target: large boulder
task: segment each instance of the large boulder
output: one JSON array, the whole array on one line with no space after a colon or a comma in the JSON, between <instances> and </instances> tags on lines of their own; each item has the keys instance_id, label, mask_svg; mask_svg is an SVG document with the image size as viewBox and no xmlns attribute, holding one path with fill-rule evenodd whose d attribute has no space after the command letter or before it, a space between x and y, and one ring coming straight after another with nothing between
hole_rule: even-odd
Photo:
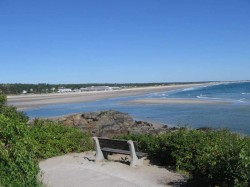
<instances>
[{"instance_id":1,"label":"large boulder","mask_svg":"<svg viewBox=\"0 0 250 187\"><path fill-rule=\"evenodd\" d=\"M128 130L128 128L134 124L134 121L132 117L127 114L111 110L107 111L92 112L79 114L58 118L60 119L57 120L64 123L64 124L77 127L84 131L86 131L90 133L94 136L103 136L112 137L116 135L126 134Z\"/></svg>"},{"instance_id":2,"label":"large boulder","mask_svg":"<svg viewBox=\"0 0 250 187\"><path fill-rule=\"evenodd\" d=\"M55 120L62 122L67 125L79 127L82 131L86 131L95 136L109 137L111 138L118 135L131 134L139 134L154 133L158 133L166 130L168 128L162 127L164 128L155 128L153 124L147 122L139 121L134 121L133 118L126 113L122 113L117 111L111 110L106 111L90 112L61 117Z\"/></svg>"}]
</instances>

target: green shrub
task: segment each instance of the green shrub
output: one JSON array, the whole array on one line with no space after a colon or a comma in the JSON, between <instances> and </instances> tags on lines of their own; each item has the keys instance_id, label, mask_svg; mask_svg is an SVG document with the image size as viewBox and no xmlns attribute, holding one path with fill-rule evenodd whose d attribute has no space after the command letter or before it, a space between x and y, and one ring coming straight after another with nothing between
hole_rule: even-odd
<instances>
[{"instance_id":1,"label":"green shrub","mask_svg":"<svg viewBox=\"0 0 250 187\"><path fill-rule=\"evenodd\" d=\"M0 110L0 113L9 118L14 119L21 122L26 123L28 122L29 118L25 113L21 111L17 111L16 108L17 107L4 105Z\"/></svg>"},{"instance_id":2,"label":"green shrub","mask_svg":"<svg viewBox=\"0 0 250 187\"><path fill-rule=\"evenodd\" d=\"M162 165L173 166L178 170L184 170L189 172L192 178L190 180L190 184L194 185L213 186L246 186L250 185L250 136L244 137L238 134L232 133L226 130L214 131L211 130L205 131L182 129L159 135L128 135L119 138L131 139L139 142L140 148L148 153L151 159L158 160Z\"/></svg>"},{"instance_id":3,"label":"green shrub","mask_svg":"<svg viewBox=\"0 0 250 187\"><path fill-rule=\"evenodd\" d=\"M212 131L207 134L208 140L200 149L193 161L193 165L197 167L193 170L190 171L195 179L204 180L204 182L214 185L227 186L231 185L236 186L249 186L250 166L250 156L249 152L250 150L250 146L249 142L245 136L245 138L237 134L231 133L228 131L222 131L212 132Z\"/></svg>"},{"instance_id":4,"label":"green shrub","mask_svg":"<svg viewBox=\"0 0 250 187\"><path fill-rule=\"evenodd\" d=\"M37 158L43 158L41 159L49 158L55 156L61 155L72 152L80 152L90 150L94 147L92 147L92 142L90 136L86 133L80 131L79 129L68 126L63 125L49 120L45 120L35 119L32 125L31 132L33 138L35 139L36 155Z\"/></svg>"},{"instance_id":5,"label":"green shrub","mask_svg":"<svg viewBox=\"0 0 250 187\"><path fill-rule=\"evenodd\" d=\"M0 186L37 186L37 180L36 178L39 171L38 165L35 159L34 148L29 132L29 129L27 125L15 119L10 119L0 114Z\"/></svg>"},{"instance_id":6,"label":"green shrub","mask_svg":"<svg viewBox=\"0 0 250 187\"><path fill-rule=\"evenodd\" d=\"M89 150L92 148L92 142L89 135L75 128L66 126L47 120L34 120L32 127L27 124L28 118L25 113L17 111L14 106L7 106L6 101L6 96L0 94L0 186L33 186L41 186L41 182L36 179L39 172L39 169L37 160L43 158L47 158L60 155L71 152L77 152Z\"/></svg>"},{"instance_id":7,"label":"green shrub","mask_svg":"<svg viewBox=\"0 0 250 187\"><path fill-rule=\"evenodd\" d=\"M5 95L1 94L0 95L0 114L2 114L6 117L13 119L14 119L21 122L26 123L28 122L29 118L25 113L21 111L17 111L16 107L12 106L8 106L7 103L7 99Z\"/></svg>"},{"instance_id":8,"label":"green shrub","mask_svg":"<svg viewBox=\"0 0 250 187\"><path fill-rule=\"evenodd\" d=\"M6 105L7 100L6 95L0 94L0 108L5 105Z\"/></svg>"}]
</instances>

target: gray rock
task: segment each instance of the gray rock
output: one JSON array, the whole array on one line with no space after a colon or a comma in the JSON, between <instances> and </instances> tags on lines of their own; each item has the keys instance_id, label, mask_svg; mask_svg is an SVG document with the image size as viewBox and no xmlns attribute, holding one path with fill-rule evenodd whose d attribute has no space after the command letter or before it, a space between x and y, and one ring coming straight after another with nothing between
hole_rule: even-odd
<instances>
[{"instance_id":1,"label":"gray rock","mask_svg":"<svg viewBox=\"0 0 250 187\"><path fill-rule=\"evenodd\" d=\"M131 134L153 134L151 133L159 134L157 133L168 131L168 128L164 127L159 128L155 128L154 125L148 122L138 121L134 121L133 118L126 113L122 113L117 111L111 110L106 111L90 112L86 113L78 114L62 117L55 119L57 121L62 122L66 125L74 126L79 128L83 131L88 132L93 136L98 136L109 137L111 138L118 135Z\"/></svg>"}]
</instances>

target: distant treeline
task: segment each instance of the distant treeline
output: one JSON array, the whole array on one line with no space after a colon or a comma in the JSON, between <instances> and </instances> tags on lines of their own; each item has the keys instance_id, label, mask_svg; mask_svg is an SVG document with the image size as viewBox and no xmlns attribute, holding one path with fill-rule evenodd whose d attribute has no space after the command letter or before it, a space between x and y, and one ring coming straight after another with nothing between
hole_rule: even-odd
<instances>
[{"instance_id":1,"label":"distant treeline","mask_svg":"<svg viewBox=\"0 0 250 187\"><path fill-rule=\"evenodd\" d=\"M202 83L209 83L207 82L173 82L169 83L125 83L121 84L113 83L105 83L99 84L95 83L91 84L48 84L44 83L34 84L23 84L19 83L13 84L0 84L0 93L7 94L13 94L32 93L36 94L45 93L51 93L56 92L60 88L69 88L73 90L92 86L102 86L119 87L123 88L124 87L137 87L150 86L169 85L183 84Z\"/></svg>"}]
</instances>

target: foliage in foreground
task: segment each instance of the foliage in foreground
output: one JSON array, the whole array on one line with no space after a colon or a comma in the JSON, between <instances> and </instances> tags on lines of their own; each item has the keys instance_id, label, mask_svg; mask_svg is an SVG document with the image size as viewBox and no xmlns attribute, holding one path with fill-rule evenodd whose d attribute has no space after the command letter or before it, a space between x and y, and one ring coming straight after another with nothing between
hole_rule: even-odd
<instances>
[{"instance_id":1,"label":"foliage in foreground","mask_svg":"<svg viewBox=\"0 0 250 187\"><path fill-rule=\"evenodd\" d=\"M123 136L124 139L132 139L139 142L139 144L142 150L148 153L151 158L160 162L164 165L173 166L178 170L184 170L189 172L191 176L189 183L192 186L250 186L250 137L244 137L238 134L232 133L226 130L214 131L211 130L205 131L181 129L175 131L159 135L131 135Z\"/></svg>"},{"instance_id":2,"label":"foliage in foreground","mask_svg":"<svg viewBox=\"0 0 250 187\"><path fill-rule=\"evenodd\" d=\"M80 131L79 129L67 126L48 120L35 119L32 125L31 132L32 136L35 140L35 144L36 150L35 150L37 159L38 158L43 159L61 155L72 152L80 152L87 151L92 149L92 142L90 137L91 136L86 133Z\"/></svg>"},{"instance_id":3,"label":"foliage in foreground","mask_svg":"<svg viewBox=\"0 0 250 187\"><path fill-rule=\"evenodd\" d=\"M1 94L0 95L0 114L4 115L6 117L17 120L18 121L25 123L27 123L29 119L27 115L26 116L24 112L18 111L16 109L16 107L12 106L8 106L7 103L7 99L5 95Z\"/></svg>"},{"instance_id":4,"label":"foliage in foreground","mask_svg":"<svg viewBox=\"0 0 250 187\"><path fill-rule=\"evenodd\" d=\"M29 135L29 129L27 125L17 120L8 118L1 114L0 115L0 186L37 186L37 180L36 178L38 174L39 170L38 165L35 158L34 146L32 143L32 139Z\"/></svg>"},{"instance_id":5,"label":"foliage in foreground","mask_svg":"<svg viewBox=\"0 0 250 187\"><path fill-rule=\"evenodd\" d=\"M15 107L6 105L6 96L0 94L0 186L21 187L23 186L28 187L41 186L41 182L37 180L39 169L37 160L43 158L47 158L72 152L76 152L90 150L92 147L90 136L73 127L69 127L46 120L35 120L32 126L27 124L28 118L23 112L17 111Z\"/></svg>"},{"instance_id":6,"label":"foliage in foreground","mask_svg":"<svg viewBox=\"0 0 250 187\"><path fill-rule=\"evenodd\" d=\"M0 95L0 186L38 186L37 177L39 170L38 164L35 157L35 153L34 148L33 139L30 135L30 130L27 124L28 118L24 113L17 111L15 107L11 106L7 106L7 100L5 95Z\"/></svg>"}]
</instances>

